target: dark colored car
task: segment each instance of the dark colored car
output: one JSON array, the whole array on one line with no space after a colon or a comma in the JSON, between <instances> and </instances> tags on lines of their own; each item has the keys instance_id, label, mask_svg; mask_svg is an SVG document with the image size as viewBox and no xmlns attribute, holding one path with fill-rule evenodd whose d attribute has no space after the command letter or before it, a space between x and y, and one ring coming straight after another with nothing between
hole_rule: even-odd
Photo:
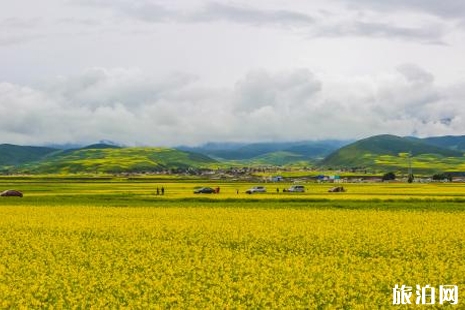
<instances>
[{"instance_id":1,"label":"dark colored car","mask_svg":"<svg viewBox=\"0 0 465 310\"><path fill-rule=\"evenodd\" d=\"M204 193L215 193L215 189L208 187L200 187L202 188L195 189L194 192L195 194Z\"/></svg>"}]
</instances>

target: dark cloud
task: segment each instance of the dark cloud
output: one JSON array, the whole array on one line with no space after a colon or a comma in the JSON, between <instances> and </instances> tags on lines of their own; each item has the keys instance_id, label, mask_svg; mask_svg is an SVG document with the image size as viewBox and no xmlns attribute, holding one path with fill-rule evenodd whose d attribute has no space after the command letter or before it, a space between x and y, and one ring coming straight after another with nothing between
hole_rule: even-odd
<instances>
[{"instance_id":1,"label":"dark cloud","mask_svg":"<svg viewBox=\"0 0 465 310\"><path fill-rule=\"evenodd\" d=\"M423 43L430 44L444 44L443 39L445 33L444 29L440 25L420 27L406 27L399 25L395 25L386 23L374 22L347 21L336 25L328 26L323 25L315 31L314 35L320 37L338 37L353 36L377 38L384 38L388 39L393 38L403 40L412 40Z\"/></svg>"},{"instance_id":2,"label":"dark cloud","mask_svg":"<svg viewBox=\"0 0 465 310\"><path fill-rule=\"evenodd\" d=\"M120 7L120 13L145 21L150 22L166 22L174 20L179 19L179 13L170 10L163 6L154 3L146 2L135 2L130 4Z\"/></svg>"},{"instance_id":3,"label":"dark cloud","mask_svg":"<svg viewBox=\"0 0 465 310\"><path fill-rule=\"evenodd\" d=\"M87 18L61 18L57 20L57 24L62 25L80 26L89 27L93 27L100 26L102 25L102 21L97 19Z\"/></svg>"},{"instance_id":4,"label":"dark cloud","mask_svg":"<svg viewBox=\"0 0 465 310\"><path fill-rule=\"evenodd\" d=\"M47 37L46 35L36 34L25 34L5 35L1 35L0 33L0 46L8 46L12 45L25 44L33 41L40 40Z\"/></svg>"},{"instance_id":5,"label":"dark cloud","mask_svg":"<svg viewBox=\"0 0 465 310\"><path fill-rule=\"evenodd\" d=\"M10 17L12 18L8 18L1 20L0 21L0 28L5 29L5 28L20 29L28 29L35 28L40 25L42 24L42 19L38 17L24 19L26 18Z\"/></svg>"},{"instance_id":6,"label":"dark cloud","mask_svg":"<svg viewBox=\"0 0 465 310\"><path fill-rule=\"evenodd\" d=\"M248 6L242 6L219 3L220 2L210 2L202 7L189 11L183 11L171 9L163 5L149 1L130 1L82 0L77 3L112 8L120 14L148 22L200 22L223 21L234 23L257 25L299 26L307 26L313 24L314 20L311 16L297 12L285 10L268 10L258 9Z\"/></svg>"},{"instance_id":7,"label":"dark cloud","mask_svg":"<svg viewBox=\"0 0 465 310\"><path fill-rule=\"evenodd\" d=\"M225 22L255 26L271 26L298 29L300 33L310 33L315 37L338 37L353 36L383 38L395 38L405 40L414 40L421 43L442 44L446 32L443 26L437 22L433 24L428 22L418 26L404 25L400 23L385 22L375 19L359 20L357 16L332 12L323 10L315 10L312 15L296 11L288 10L264 9L246 5L226 4L218 2L209 2L204 5L185 10L174 9L164 5L147 0L131 1L117 0L113 1L103 0L79 0L78 3L97 6L112 9L120 15L151 23L164 23L168 22L181 23L196 23ZM364 0L361 5L356 1L358 10L374 9L380 10L387 9L392 13L396 9L404 8L402 1L389 2L376 1L372 2ZM342 0L354 8L356 4L349 0ZM416 5L410 4L408 8L415 9ZM428 5L425 5L424 11L428 10ZM429 8L433 8L432 3Z\"/></svg>"},{"instance_id":8,"label":"dark cloud","mask_svg":"<svg viewBox=\"0 0 465 310\"><path fill-rule=\"evenodd\" d=\"M461 19L465 18L465 2L461 0L407 0L409 1L401 0L392 0L388 1L382 0L338 0L347 3L351 7L359 9L371 9L384 12L387 10L390 11L409 11L422 12L437 16L448 18L456 18Z\"/></svg>"},{"instance_id":9,"label":"dark cloud","mask_svg":"<svg viewBox=\"0 0 465 310\"><path fill-rule=\"evenodd\" d=\"M267 25L267 24L283 26L295 26L299 27L313 25L315 21L314 18L308 15L297 12L285 10L262 10L251 7L227 5L216 2L211 2L205 6L203 10L198 11L187 17L188 20L199 22L219 21L218 20L236 23L241 23L255 25Z\"/></svg>"},{"instance_id":10,"label":"dark cloud","mask_svg":"<svg viewBox=\"0 0 465 310\"><path fill-rule=\"evenodd\" d=\"M148 22L166 22L178 19L182 13L172 10L165 6L152 1L146 0L126 1L128 0L73 0L74 4L94 7L108 9L112 10L119 15L126 16L136 19Z\"/></svg>"},{"instance_id":11,"label":"dark cloud","mask_svg":"<svg viewBox=\"0 0 465 310\"><path fill-rule=\"evenodd\" d=\"M355 22L353 29L355 34L362 36L373 37L392 38L394 37L408 40L409 39L416 39L428 43L439 43L444 34L443 30L439 27L405 27L393 25L391 24L381 23Z\"/></svg>"}]
</instances>

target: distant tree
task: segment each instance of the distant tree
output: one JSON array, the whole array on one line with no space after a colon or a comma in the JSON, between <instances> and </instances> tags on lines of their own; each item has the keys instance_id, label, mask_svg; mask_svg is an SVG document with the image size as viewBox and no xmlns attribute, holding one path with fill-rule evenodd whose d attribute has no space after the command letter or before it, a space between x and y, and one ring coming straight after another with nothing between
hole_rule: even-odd
<instances>
[{"instance_id":1,"label":"distant tree","mask_svg":"<svg viewBox=\"0 0 465 310\"><path fill-rule=\"evenodd\" d=\"M447 173L445 174L448 181L451 182L452 182L453 178L452 175L453 174Z\"/></svg>"},{"instance_id":2,"label":"distant tree","mask_svg":"<svg viewBox=\"0 0 465 310\"><path fill-rule=\"evenodd\" d=\"M451 182L452 180L452 175L449 173L441 173L439 174L434 174L432 177L432 179L436 181L440 181L447 180Z\"/></svg>"},{"instance_id":3,"label":"distant tree","mask_svg":"<svg viewBox=\"0 0 465 310\"><path fill-rule=\"evenodd\" d=\"M409 174L408 179L407 178L408 183L412 183L414 180L414 175L413 174Z\"/></svg>"},{"instance_id":4,"label":"distant tree","mask_svg":"<svg viewBox=\"0 0 465 310\"><path fill-rule=\"evenodd\" d=\"M384 174L382 178L383 181L395 180L396 178L395 174L393 172L389 172L385 174Z\"/></svg>"}]
</instances>

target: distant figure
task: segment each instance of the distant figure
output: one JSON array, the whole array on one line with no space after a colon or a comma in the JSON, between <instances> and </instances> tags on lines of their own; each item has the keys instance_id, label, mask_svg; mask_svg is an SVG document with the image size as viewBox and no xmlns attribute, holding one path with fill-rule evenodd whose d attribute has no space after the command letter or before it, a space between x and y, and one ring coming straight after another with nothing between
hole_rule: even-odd
<instances>
[{"instance_id":1,"label":"distant figure","mask_svg":"<svg viewBox=\"0 0 465 310\"><path fill-rule=\"evenodd\" d=\"M160 191L158 187L157 187L156 191L156 195L159 195L160 193Z\"/></svg>"},{"instance_id":2,"label":"distant figure","mask_svg":"<svg viewBox=\"0 0 465 310\"><path fill-rule=\"evenodd\" d=\"M276 192L279 193L279 188L276 188Z\"/></svg>"},{"instance_id":3,"label":"distant figure","mask_svg":"<svg viewBox=\"0 0 465 310\"><path fill-rule=\"evenodd\" d=\"M17 190L6 190L2 192L1 191L0 196L7 197L23 197L23 193Z\"/></svg>"},{"instance_id":4,"label":"distant figure","mask_svg":"<svg viewBox=\"0 0 465 310\"><path fill-rule=\"evenodd\" d=\"M161 188L161 194L164 195L165 190L163 186Z\"/></svg>"},{"instance_id":5,"label":"distant figure","mask_svg":"<svg viewBox=\"0 0 465 310\"><path fill-rule=\"evenodd\" d=\"M236 189L236 194L239 194L239 189Z\"/></svg>"},{"instance_id":6,"label":"distant figure","mask_svg":"<svg viewBox=\"0 0 465 310\"><path fill-rule=\"evenodd\" d=\"M220 187L217 187L215 190L215 191L218 195L220 192Z\"/></svg>"}]
</instances>

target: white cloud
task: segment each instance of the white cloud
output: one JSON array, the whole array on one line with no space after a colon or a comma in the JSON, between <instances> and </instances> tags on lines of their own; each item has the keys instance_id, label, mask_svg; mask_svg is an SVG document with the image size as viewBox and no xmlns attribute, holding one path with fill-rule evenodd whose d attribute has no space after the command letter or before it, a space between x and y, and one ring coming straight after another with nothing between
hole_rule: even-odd
<instances>
[{"instance_id":1,"label":"white cloud","mask_svg":"<svg viewBox=\"0 0 465 310\"><path fill-rule=\"evenodd\" d=\"M416 65L406 64L386 74L356 78L344 77L317 76L307 69L296 69L291 71L271 72L262 69L250 72L229 89L206 89L196 79L180 74L159 80L135 70L93 68L85 71L81 75L53 80L43 86L34 88L6 83L0 84L0 131L6 142L22 144L63 143L92 143L105 138L126 144L163 145L196 144L208 141L237 141L292 140L365 137L373 134L388 133L403 135L459 134L465 129L461 120L465 118L465 109L462 104L463 90L459 85L443 88L436 86L432 75Z\"/></svg>"},{"instance_id":2,"label":"white cloud","mask_svg":"<svg viewBox=\"0 0 465 310\"><path fill-rule=\"evenodd\" d=\"M315 93L321 89L321 82L315 79L314 75L309 70L301 69L290 72L280 72L275 74L271 74L265 70L258 70L250 73L242 80L237 83L235 89L235 105L239 111L247 113L259 109L266 107L272 107L281 111L285 111L294 108L299 109L309 101Z\"/></svg>"},{"instance_id":3,"label":"white cloud","mask_svg":"<svg viewBox=\"0 0 465 310\"><path fill-rule=\"evenodd\" d=\"M414 64L403 64L399 66L398 66L397 70L402 74L403 74L408 81L416 83L425 84L429 84L433 82L434 80L434 76L420 67Z\"/></svg>"},{"instance_id":4,"label":"white cloud","mask_svg":"<svg viewBox=\"0 0 465 310\"><path fill-rule=\"evenodd\" d=\"M78 76L57 79L49 82L46 88L48 92L68 103L91 108L103 106L113 106L120 103L130 109L136 106L153 103L173 90L177 90L181 89L196 79L195 77L185 74L175 74L166 77L162 80L158 80L146 76L139 71L141 70L115 69L109 70L102 68L90 68Z\"/></svg>"},{"instance_id":5,"label":"white cloud","mask_svg":"<svg viewBox=\"0 0 465 310\"><path fill-rule=\"evenodd\" d=\"M34 144L46 142L77 142L92 143L101 139L111 139L122 143L159 145L192 144L210 141L246 141L361 137L379 133L410 134L463 134L465 114L462 102L465 76L463 55L465 51L463 36L464 7L461 1L353 1L349 0L311 1L261 0L254 1L156 0L46 0L39 2L18 0L3 4L0 16L0 131L3 142Z\"/></svg>"}]
</instances>

